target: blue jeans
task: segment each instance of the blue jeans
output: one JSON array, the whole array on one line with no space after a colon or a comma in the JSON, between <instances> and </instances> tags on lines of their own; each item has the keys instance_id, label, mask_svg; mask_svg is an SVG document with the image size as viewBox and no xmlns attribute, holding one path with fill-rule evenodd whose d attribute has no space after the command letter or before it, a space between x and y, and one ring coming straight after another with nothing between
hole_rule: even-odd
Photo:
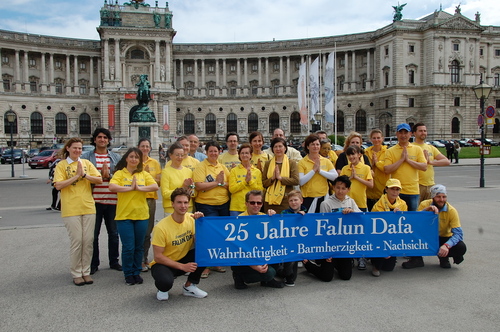
<instances>
[{"instance_id":1,"label":"blue jeans","mask_svg":"<svg viewBox=\"0 0 500 332\"><path fill-rule=\"evenodd\" d=\"M416 211L418 207L419 203L419 199L420 195L416 195L400 194L399 197L406 202L406 203L408 207L408 211Z\"/></svg>"},{"instance_id":2,"label":"blue jeans","mask_svg":"<svg viewBox=\"0 0 500 332\"><path fill-rule=\"evenodd\" d=\"M196 211L203 212L205 217L210 216L229 216L229 209L230 203L229 201L221 205L210 205L206 204L196 203Z\"/></svg>"},{"instance_id":3,"label":"blue jeans","mask_svg":"<svg viewBox=\"0 0 500 332\"><path fill-rule=\"evenodd\" d=\"M230 211L230 216L237 216L243 212L245 211Z\"/></svg>"},{"instance_id":4,"label":"blue jeans","mask_svg":"<svg viewBox=\"0 0 500 332\"><path fill-rule=\"evenodd\" d=\"M96 209L94 234L93 251L91 266L96 267L100 266L99 251L99 236L103 219L105 224L108 235L108 253L109 265L112 266L118 264L119 252L119 238L115 219L116 211L116 205L112 204L104 204L96 203L95 205Z\"/></svg>"},{"instance_id":5,"label":"blue jeans","mask_svg":"<svg viewBox=\"0 0 500 332\"><path fill-rule=\"evenodd\" d=\"M125 277L140 274L142 267L143 252L144 240L148 225L148 219L144 220L117 220L117 227L122 243L122 267Z\"/></svg>"}]
</instances>

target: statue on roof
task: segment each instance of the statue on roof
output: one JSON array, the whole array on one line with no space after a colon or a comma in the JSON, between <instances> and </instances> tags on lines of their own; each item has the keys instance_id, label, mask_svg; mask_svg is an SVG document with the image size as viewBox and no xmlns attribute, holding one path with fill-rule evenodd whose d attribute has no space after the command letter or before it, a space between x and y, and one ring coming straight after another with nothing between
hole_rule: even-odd
<instances>
[{"instance_id":1,"label":"statue on roof","mask_svg":"<svg viewBox=\"0 0 500 332\"><path fill-rule=\"evenodd\" d=\"M395 14L394 12L393 22L400 21L401 21L403 16L402 13L403 7L406 6L407 3L400 5L399 6L399 2L397 6L391 6L394 8Z\"/></svg>"},{"instance_id":2,"label":"statue on roof","mask_svg":"<svg viewBox=\"0 0 500 332\"><path fill-rule=\"evenodd\" d=\"M150 7L150 5L146 3L144 3L144 0L132 0L129 2L124 3L124 5L133 6L137 9L140 7L138 6L149 7Z\"/></svg>"},{"instance_id":3,"label":"statue on roof","mask_svg":"<svg viewBox=\"0 0 500 332\"><path fill-rule=\"evenodd\" d=\"M480 24L480 18L481 14L477 11L475 15L475 20L477 24Z\"/></svg>"},{"instance_id":4,"label":"statue on roof","mask_svg":"<svg viewBox=\"0 0 500 332\"><path fill-rule=\"evenodd\" d=\"M459 6L456 6L455 10L455 14L461 14L461 7L460 9L461 4L457 5Z\"/></svg>"}]
</instances>

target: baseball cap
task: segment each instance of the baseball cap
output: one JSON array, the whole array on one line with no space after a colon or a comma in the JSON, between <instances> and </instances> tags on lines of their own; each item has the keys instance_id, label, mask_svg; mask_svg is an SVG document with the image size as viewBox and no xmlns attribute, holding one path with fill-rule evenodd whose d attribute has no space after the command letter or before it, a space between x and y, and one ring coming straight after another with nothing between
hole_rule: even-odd
<instances>
[{"instance_id":1,"label":"baseball cap","mask_svg":"<svg viewBox=\"0 0 500 332\"><path fill-rule=\"evenodd\" d=\"M408 130L406 131L411 132L411 130L410 126L406 123L402 123L397 126L397 132L399 132L401 130Z\"/></svg>"},{"instance_id":2,"label":"baseball cap","mask_svg":"<svg viewBox=\"0 0 500 332\"><path fill-rule=\"evenodd\" d=\"M402 188L401 184L399 180L394 178L390 178L392 179L388 179L388 181L386 183L386 187L390 188L394 187L398 187L398 188L402 189Z\"/></svg>"}]
</instances>

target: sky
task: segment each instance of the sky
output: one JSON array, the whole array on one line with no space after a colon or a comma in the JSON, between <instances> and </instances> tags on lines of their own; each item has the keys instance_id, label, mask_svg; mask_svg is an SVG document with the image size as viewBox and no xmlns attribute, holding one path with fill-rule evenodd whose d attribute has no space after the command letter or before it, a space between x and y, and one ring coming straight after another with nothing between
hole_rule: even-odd
<instances>
[{"instance_id":1,"label":"sky","mask_svg":"<svg viewBox=\"0 0 500 332\"><path fill-rule=\"evenodd\" d=\"M377 30L391 23L394 12L392 6L397 5L397 1L377 0L351 0L346 2L335 0L246 0L171 0L168 5L173 14L173 27L177 32L173 43L194 43L249 42L298 39L349 34ZM97 40L99 36L95 28L99 25L99 11L105 0L1 0L0 5L0 29L35 34ZM477 11L481 12L481 24L500 26L500 7L497 0L461 0L461 14L473 20ZM403 19L419 19L441 8L446 12L454 14L458 1L407 0L403 12ZM155 0L145 0L151 6L155 5ZM165 7L165 1L159 1L159 7ZM119 5L128 1L119 0ZM109 4L116 0L108 0Z\"/></svg>"}]
</instances>

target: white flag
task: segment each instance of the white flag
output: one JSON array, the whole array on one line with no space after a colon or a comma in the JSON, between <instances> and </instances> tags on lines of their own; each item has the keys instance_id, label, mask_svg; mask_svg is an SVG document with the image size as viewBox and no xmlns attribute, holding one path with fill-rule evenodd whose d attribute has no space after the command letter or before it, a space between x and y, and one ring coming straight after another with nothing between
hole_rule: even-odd
<instances>
[{"instance_id":1,"label":"white flag","mask_svg":"<svg viewBox=\"0 0 500 332\"><path fill-rule=\"evenodd\" d=\"M315 120L314 115L320 112L319 105L319 91L320 93L319 86L319 57L317 57L315 61L311 65L309 71L309 89L310 99L309 116L311 120Z\"/></svg>"},{"instance_id":2,"label":"white flag","mask_svg":"<svg viewBox=\"0 0 500 332\"><path fill-rule=\"evenodd\" d=\"M306 62L303 62L299 68L299 77L297 89L298 97L298 104L300 112L300 124L304 125L308 125L307 103L306 86L306 72L307 68L306 66Z\"/></svg>"},{"instance_id":3,"label":"white flag","mask_svg":"<svg viewBox=\"0 0 500 332\"><path fill-rule=\"evenodd\" d=\"M335 81L335 52L332 52L328 57L325 70L324 83L325 108L325 120L330 123L334 123L335 121L334 113L335 105L335 91L334 87Z\"/></svg>"}]
</instances>

